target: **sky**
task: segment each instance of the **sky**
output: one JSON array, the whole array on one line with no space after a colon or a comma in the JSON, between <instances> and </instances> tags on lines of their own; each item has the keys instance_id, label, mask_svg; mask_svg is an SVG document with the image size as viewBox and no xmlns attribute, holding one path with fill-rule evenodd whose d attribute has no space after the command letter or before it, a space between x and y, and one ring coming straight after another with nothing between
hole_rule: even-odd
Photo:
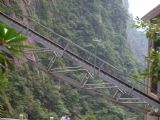
<instances>
[{"instance_id":1,"label":"sky","mask_svg":"<svg viewBox=\"0 0 160 120\"><path fill-rule=\"evenodd\" d=\"M160 0L128 0L129 2L129 9L130 13L134 16L132 17L135 17L137 16L141 18L142 17L151 10L155 7L160 4Z\"/></svg>"}]
</instances>

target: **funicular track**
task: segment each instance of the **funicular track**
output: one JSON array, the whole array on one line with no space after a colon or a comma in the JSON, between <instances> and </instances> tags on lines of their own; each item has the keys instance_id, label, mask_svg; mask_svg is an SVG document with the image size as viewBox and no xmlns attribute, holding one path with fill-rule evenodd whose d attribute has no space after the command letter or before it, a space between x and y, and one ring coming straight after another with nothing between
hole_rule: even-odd
<instances>
[{"instance_id":1,"label":"funicular track","mask_svg":"<svg viewBox=\"0 0 160 120\"><path fill-rule=\"evenodd\" d=\"M137 88L136 88L135 84L132 84L124 80L122 75L118 73L118 70L113 66L103 60L72 42L60 35L49 29L48 33L51 33L51 37L47 38L34 30L13 19L2 12L0 12L0 21L10 26L15 28L16 30L21 31L27 36L32 39L35 43L41 44L43 46L42 48L32 49L25 52L34 52L35 55L38 52L44 52L42 53L53 52L52 57L49 61L48 65L45 67L46 71L47 72L55 76L60 79L62 79L75 87L79 88L80 89L84 89L94 94L98 94L105 97L105 93L103 96L103 92L99 94L99 89L115 89L115 93L113 93L113 95L107 98L119 104L133 108L138 108L140 104L144 105L144 109L143 112L145 112L145 108L152 107L155 108L160 108L160 101L153 98L143 92ZM81 80L81 82L75 82L74 79L69 78L62 74L58 74L66 70L71 71L85 71L85 75L84 79ZM74 66L75 64L79 66L80 66L80 68L74 67L69 67L65 69L59 68L54 69L53 65L55 61L58 58L62 58L73 62ZM100 84L87 84L88 80L88 78L94 78L95 75L104 81ZM76 52L73 51L73 47L77 49L77 51L81 51L80 53ZM40 25L43 29L48 30L45 26L41 25ZM88 57L85 58L81 57L82 54L84 54ZM144 87L148 87L148 86L144 84L140 84ZM37 62L32 60L28 62Z\"/></svg>"}]
</instances>

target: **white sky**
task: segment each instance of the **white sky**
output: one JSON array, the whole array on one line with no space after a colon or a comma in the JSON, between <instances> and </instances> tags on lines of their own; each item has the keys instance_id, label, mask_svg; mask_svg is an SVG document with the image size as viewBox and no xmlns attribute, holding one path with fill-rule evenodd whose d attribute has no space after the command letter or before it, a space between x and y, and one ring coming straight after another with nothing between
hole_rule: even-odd
<instances>
[{"instance_id":1,"label":"white sky","mask_svg":"<svg viewBox=\"0 0 160 120\"><path fill-rule=\"evenodd\" d=\"M134 17L139 16L137 17L142 17L151 10L155 7L160 4L160 0L129 0L129 10L130 12Z\"/></svg>"}]
</instances>

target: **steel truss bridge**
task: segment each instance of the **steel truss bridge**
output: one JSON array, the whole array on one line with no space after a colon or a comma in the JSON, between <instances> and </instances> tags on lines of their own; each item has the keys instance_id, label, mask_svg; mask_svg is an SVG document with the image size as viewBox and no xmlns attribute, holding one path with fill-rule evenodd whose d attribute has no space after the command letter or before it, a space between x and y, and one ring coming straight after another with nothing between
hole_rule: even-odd
<instances>
[{"instance_id":1,"label":"steel truss bridge","mask_svg":"<svg viewBox=\"0 0 160 120\"><path fill-rule=\"evenodd\" d=\"M35 24L48 33L47 37L41 33L37 32L37 30L31 26L26 25L20 22L19 18L14 19L3 12L0 11L0 21L14 28L19 31L21 31L24 35L28 36L28 38L33 40L36 47L33 49L24 50L24 54L23 61L44 71L50 74L60 80L67 82L73 86L81 90L84 90L91 94L106 98L106 99L110 100L115 103L122 105L126 107L132 108L137 111L147 112L151 109L160 109L160 101L153 98L146 94L144 89L142 90L141 88L147 89L148 86L144 84L139 82L131 81L124 80L125 78L123 74L115 67L93 54L76 44L72 42L68 39L56 33L52 30L43 25L36 21L28 17L24 16L30 22L35 25ZM65 61L65 66L58 64L57 60L58 61ZM79 76L78 79L74 79L78 77L73 77L73 74ZM135 87L139 84L141 87ZM32 55L30 54L34 54L34 60ZM22 16L18 17L22 19Z\"/></svg>"}]
</instances>

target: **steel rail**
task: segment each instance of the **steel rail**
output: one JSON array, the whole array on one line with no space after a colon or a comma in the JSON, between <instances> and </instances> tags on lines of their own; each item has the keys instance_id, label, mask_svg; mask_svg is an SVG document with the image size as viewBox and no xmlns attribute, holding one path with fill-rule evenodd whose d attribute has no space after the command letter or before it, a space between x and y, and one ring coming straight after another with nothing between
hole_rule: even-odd
<instances>
[{"instance_id":1,"label":"steel rail","mask_svg":"<svg viewBox=\"0 0 160 120\"><path fill-rule=\"evenodd\" d=\"M65 74L58 73L54 74L56 73L51 73L45 70L47 69L42 65L39 65L34 62L35 61L30 61L30 59L28 62L26 61L28 64L34 66L39 69L49 74L53 77L57 79L55 80L60 80L66 83L67 83L81 91L84 91L89 93L90 94L96 96L94 95L98 96L103 97L103 98L113 102L114 104L123 106L124 107L131 109L133 109L133 111L137 112L141 112L146 113L150 110L146 109L145 109L139 106L137 106L133 104L128 104L122 103L111 96L107 95L107 96L103 94L99 91L94 89L83 89L83 88L80 83L74 80L74 79L64 75ZM22 60L24 59L19 59Z\"/></svg>"}]
</instances>

